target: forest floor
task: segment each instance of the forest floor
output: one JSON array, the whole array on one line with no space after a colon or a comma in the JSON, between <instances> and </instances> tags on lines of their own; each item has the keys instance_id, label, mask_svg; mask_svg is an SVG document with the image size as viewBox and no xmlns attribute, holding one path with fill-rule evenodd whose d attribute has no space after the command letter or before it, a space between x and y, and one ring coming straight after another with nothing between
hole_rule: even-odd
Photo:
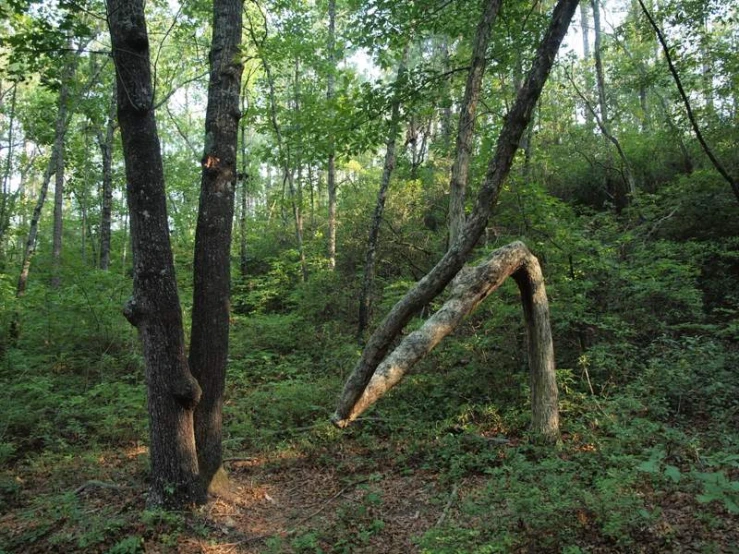
<instances>
[{"instance_id":1,"label":"forest floor","mask_svg":"<svg viewBox=\"0 0 739 554\"><path fill-rule=\"evenodd\" d=\"M566 514L572 545L565 549L556 537L558 531L533 517L529 522L520 513L515 522L516 536L506 533L493 542L485 529L509 524L500 511L512 511L512 506L486 505L492 485L487 475L470 473L452 482L442 473L394 461L392 440L371 449L350 439L330 449L322 448L307 453L295 450L228 459L232 496L212 499L208 504L185 514L146 510L146 447L98 454L96 459L72 457L50 466L38 465L29 474L19 468L12 475L24 488L15 501L15 509L0 517L0 552L36 553L65 552L157 553L208 554L286 552L384 553L435 552L550 552L731 553L739 551L739 519L720 505L707 506L687 492L659 490L644 480L637 493L654 516L630 530L632 540L619 545L619 540L603 532L602 516L583 504ZM491 442L491 449L499 458L520 447L515 440L505 443ZM559 449L558 457L567 461L569 447L587 453L592 446L574 443Z\"/></svg>"},{"instance_id":2,"label":"forest floor","mask_svg":"<svg viewBox=\"0 0 739 554\"><path fill-rule=\"evenodd\" d=\"M304 345L294 319L272 317L236 327L225 410L226 461L233 493L183 513L146 508L148 470L143 383L140 374L80 372L76 383L67 365L39 366L38 378L17 380L7 371L5 410L9 436L15 437L0 473L0 554L93 553L126 554L324 553L441 554L540 553L739 553L739 413L734 402L732 373L720 374L723 386L704 391L692 387L690 397L660 398L638 378L615 394L592 396L582 381L566 369L559 372L563 438L557 446L537 444L528 433L527 374L468 357L464 366L454 345L433 355L364 418L345 430L334 429L327 418L356 352L356 345L347 340L344 348L324 349L319 343ZM340 368L328 376L324 367Z\"/></svg>"}]
</instances>

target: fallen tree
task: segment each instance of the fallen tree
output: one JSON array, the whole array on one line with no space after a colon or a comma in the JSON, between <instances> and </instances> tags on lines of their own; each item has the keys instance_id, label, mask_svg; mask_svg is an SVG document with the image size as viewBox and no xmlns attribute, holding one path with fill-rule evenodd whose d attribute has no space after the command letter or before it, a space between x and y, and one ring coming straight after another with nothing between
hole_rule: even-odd
<instances>
[{"instance_id":1,"label":"fallen tree","mask_svg":"<svg viewBox=\"0 0 739 554\"><path fill-rule=\"evenodd\" d=\"M554 367L554 356L547 298L541 269L537 259L522 242L515 242L492 252L485 262L477 266L463 268L451 284L450 296L439 310L425 322L421 328L407 335L376 369L369 382L344 418L335 422L342 427L346 426L397 384L411 367L425 356L461 323L481 302L502 285L508 277L513 277L520 289L528 339L528 354L532 401L532 429L547 439L556 440L559 430L559 424L557 400L558 396Z\"/></svg>"},{"instance_id":2,"label":"fallen tree","mask_svg":"<svg viewBox=\"0 0 739 554\"><path fill-rule=\"evenodd\" d=\"M441 293L463 267L485 229L502 187L509 173L524 132L531 120L533 112L552 67L559 47L565 35L578 4L578 0L558 0L551 17L550 24L538 47L528 74L505 121L497 142L495 152L491 157L473 209L448 251L430 272L415 284L392 309L370 337L357 364L345 385L332 421L339 426L344 426L350 421L349 416L397 337L414 314ZM485 5L496 1L486 0Z\"/></svg>"}]
</instances>

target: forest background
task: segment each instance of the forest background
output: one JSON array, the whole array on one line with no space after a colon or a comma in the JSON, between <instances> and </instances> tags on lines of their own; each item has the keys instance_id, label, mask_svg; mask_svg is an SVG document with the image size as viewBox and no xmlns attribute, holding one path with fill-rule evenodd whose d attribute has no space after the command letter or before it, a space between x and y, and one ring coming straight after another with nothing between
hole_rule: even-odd
<instances>
[{"instance_id":1,"label":"forest background","mask_svg":"<svg viewBox=\"0 0 739 554\"><path fill-rule=\"evenodd\" d=\"M471 262L514 240L523 241L539 259L547 283L560 396L561 439L556 446L540 444L531 433L526 331L515 284L507 283L408 375L402 385L346 431L329 424L335 403L372 330L408 289L435 265L449 248L450 176L480 3L449 0L245 1L231 291L230 344L224 413L224 461L237 494L185 513L147 506L148 439L144 361L136 332L120 313L132 289L132 262L123 155L115 108L115 72L103 3L0 1L0 374L3 415L0 419L0 552L408 552L731 552L739 542L739 349L739 223L735 176L739 174L739 32L737 6L712 0L584 1L577 12L493 213ZM171 240L186 334L190 336L195 238L203 154L212 4L152 1L146 9ZM473 199L549 18L551 3L505 2L492 30L472 142L468 196ZM418 313L410 327L418 328L444 300L442 296ZM674 73L644 8L664 35Z\"/></svg>"}]
</instances>

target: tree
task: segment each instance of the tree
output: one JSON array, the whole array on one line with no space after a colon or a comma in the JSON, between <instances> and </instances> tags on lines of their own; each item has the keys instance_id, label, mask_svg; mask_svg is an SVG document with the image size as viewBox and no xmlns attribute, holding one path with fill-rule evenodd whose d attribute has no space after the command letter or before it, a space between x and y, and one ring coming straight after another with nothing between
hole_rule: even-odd
<instances>
[{"instance_id":1,"label":"tree","mask_svg":"<svg viewBox=\"0 0 739 554\"><path fill-rule=\"evenodd\" d=\"M499 135L495 152L489 160L484 181L478 194L475 206L459 236L435 267L420 280L393 308L375 331L365 347L360 359L346 383L332 421L341 426L348 424L352 411L393 342L414 313L439 294L461 269L484 230L505 180L509 173L523 133L529 123L538 99L552 67L557 52L578 4L578 0L558 0L549 27L539 45L531 68ZM550 436L551 429L542 428L537 430Z\"/></svg>"},{"instance_id":2,"label":"tree","mask_svg":"<svg viewBox=\"0 0 739 554\"><path fill-rule=\"evenodd\" d=\"M146 367L148 408L150 423L151 484L149 502L156 505L179 506L203 500L204 496L199 477L193 422L194 409L201 397L201 389L188 367L185 351L182 317L176 283L169 234L162 160L155 118L148 35L142 0L111 0L108 4L109 26L116 69L118 116L125 160L134 270L134 290L125 312L127 318L138 330L142 342Z\"/></svg>"},{"instance_id":3,"label":"tree","mask_svg":"<svg viewBox=\"0 0 739 554\"><path fill-rule=\"evenodd\" d=\"M222 474L222 412L227 360L230 308L230 253L235 189L237 182L237 149L240 114L241 77L243 70L240 47L242 35L242 0L213 0L213 34L210 53L210 76L205 127L205 151L203 155L201 188L195 244L193 310L190 355L190 368L204 392L195 412L195 434L201 480L204 486L217 492L223 482L215 478L217 474Z\"/></svg>"}]
</instances>

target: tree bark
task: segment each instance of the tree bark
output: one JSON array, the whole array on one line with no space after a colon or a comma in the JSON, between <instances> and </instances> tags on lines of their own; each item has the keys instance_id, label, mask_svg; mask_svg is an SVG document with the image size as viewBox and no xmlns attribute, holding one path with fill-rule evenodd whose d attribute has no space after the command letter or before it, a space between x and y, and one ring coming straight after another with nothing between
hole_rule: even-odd
<instances>
[{"instance_id":1,"label":"tree bark","mask_svg":"<svg viewBox=\"0 0 739 554\"><path fill-rule=\"evenodd\" d=\"M112 152L114 141L116 100L115 83L104 135L100 131L97 136L102 159L102 193L100 234L100 250L99 265L100 269L107 271L110 266L111 233L112 213L113 182L112 167Z\"/></svg>"},{"instance_id":2,"label":"tree bark","mask_svg":"<svg viewBox=\"0 0 739 554\"><path fill-rule=\"evenodd\" d=\"M503 184L509 173L523 133L530 121L537 102L554 62L557 52L578 4L578 0L559 0L554 10L550 24L537 50L532 66L500 133L495 152L489 161L486 173L474 207L458 239L432 270L410 289L406 294L392 309L372 335L363 351L362 355L345 385L344 390L332 420L339 425L344 421L369 382L375 370L386 354L390 346L414 313L440 293L459 271L484 231Z\"/></svg>"},{"instance_id":3,"label":"tree bark","mask_svg":"<svg viewBox=\"0 0 739 554\"><path fill-rule=\"evenodd\" d=\"M330 117L331 128L329 132L329 152L327 164L328 214L328 252L329 268L334 271L336 263L336 212L337 190L335 170L335 139L333 134L334 118ZM329 0L328 5L329 22L328 43L328 50L329 70L327 78L327 99L329 106L329 112L334 116L333 101L335 94L334 84L336 67L335 36L336 0Z\"/></svg>"},{"instance_id":4,"label":"tree bark","mask_svg":"<svg viewBox=\"0 0 739 554\"><path fill-rule=\"evenodd\" d=\"M0 271L4 266L4 242L5 234L10 225L11 213L10 190L9 184L12 168L12 164L15 118L16 114L17 92L18 86L16 82L12 87L10 110L8 121L8 144L3 173L0 194Z\"/></svg>"},{"instance_id":5,"label":"tree bark","mask_svg":"<svg viewBox=\"0 0 739 554\"><path fill-rule=\"evenodd\" d=\"M145 21L143 0L109 0L108 5L108 19L117 78L118 120L122 139L127 181L127 195L133 256L133 295L124 312L130 323L137 327L142 341L146 369L150 434L151 481L148 502L153 505L178 507L204 500L200 484L193 426L193 411L201 397L201 389L189 370L185 353L183 328L170 241L161 153L154 112L148 36Z\"/></svg>"},{"instance_id":6,"label":"tree bark","mask_svg":"<svg viewBox=\"0 0 739 554\"><path fill-rule=\"evenodd\" d=\"M205 126L205 150L203 156L200 200L195 245L192 329L189 361L192 372L202 388L202 397L195 411L195 432L201 481L205 489L215 493L221 492L226 483L222 462L222 413L227 361L230 306L230 253L234 208L234 197L237 180L237 157L239 122L241 116L239 100L243 67L241 59L242 0L213 0L213 35L210 53L210 77Z\"/></svg>"},{"instance_id":7,"label":"tree bark","mask_svg":"<svg viewBox=\"0 0 739 554\"><path fill-rule=\"evenodd\" d=\"M473 268L463 268L452 283L449 297L440 310L428 319L420 329L406 336L398 346L380 364L366 387L339 425L347 425L398 383L409 369L430 352L442 339L455 330L464 318L468 315L509 277L513 276L519 286L529 340L529 358L532 400L532 427L535 432L549 439L556 439L559 433L556 378L554 368L554 356L547 298L539 262L522 243L517 242L494 251L484 263Z\"/></svg>"},{"instance_id":8,"label":"tree bark","mask_svg":"<svg viewBox=\"0 0 739 554\"><path fill-rule=\"evenodd\" d=\"M361 290L360 294L357 337L361 342L369 320L371 297L371 291L374 280L377 245L388 188L396 163L396 147L397 137L400 131L400 88L406 76L410 45L409 41L404 48L399 65L396 80L396 91L392 101L386 150L380 186L378 192L369 235Z\"/></svg>"},{"instance_id":9,"label":"tree bark","mask_svg":"<svg viewBox=\"0 0 739 554\"><path fill-rule=\"evenodd\" d=\"M597 88L598 94L599 116L595 113L585 97L581 95L593 117L594 117L606 143L607 166L613 166L611 151L608 147L609 142L615 146L622 162L624 175L629 194L633 197L637 194L636 184L631 168L618 140L611 131L608 110L604 70L602 60L602 31L600 21L600 0L590 0L593 12L594 34L595 39L593 53L595 63ZM606 174L606 188L613 199L618 209L623 208L628 202L622 191L609 185L611 182L610 177Z\"/></svg>"},{"instance_id":10,"label":"tree bark","mask_svg":"<svg viewBox=\"0 0 739 554\"><path fill-rule=\"evenodd\" d=\"M51 156L40 187L39 194L31 219L23 255L20 274L16 290L16 296L20 297L24 296L27 285L31 262L35 251L38 232L38 227L43 207L47 195L51 177L56 172L57 156L57 151L55 146L53 146Z\"/></svg>"},{"instance_id":11,"label":"tree bark","mask_svg":"<svg viewBox=\"0 0 739 554\"><path fill-rule=\"evenodd\" d=\"M456 153L451 172L449 204L449 243L450 249L457 240L465 224L465 208L466 192L472 148L475 117L486 63L485 55L495 20L502 4L502 0L486 0L482 17L478 25L473 48L471 67L467 79L463 103L460 111L458 131L456 142Z\"/></svg>"},{"instance_id":12,"label":"tree bark","mask_svg":"<svg viewBox=\"0 0 739 554\"><path fill-rule=\"evenodd\" d=\"M56 152L56 163L53 228L52 267L51 288L58 288L62 282L60 274L61 268L63 217L65 150L64 140L67 128L67 117L69 98L69 89L73 78L76 72L78 57L83 47L81 44L76 54L70 54L64 66L61 81L61 87L59 96L54 148Z\"/></svg>"}]
</instances>

